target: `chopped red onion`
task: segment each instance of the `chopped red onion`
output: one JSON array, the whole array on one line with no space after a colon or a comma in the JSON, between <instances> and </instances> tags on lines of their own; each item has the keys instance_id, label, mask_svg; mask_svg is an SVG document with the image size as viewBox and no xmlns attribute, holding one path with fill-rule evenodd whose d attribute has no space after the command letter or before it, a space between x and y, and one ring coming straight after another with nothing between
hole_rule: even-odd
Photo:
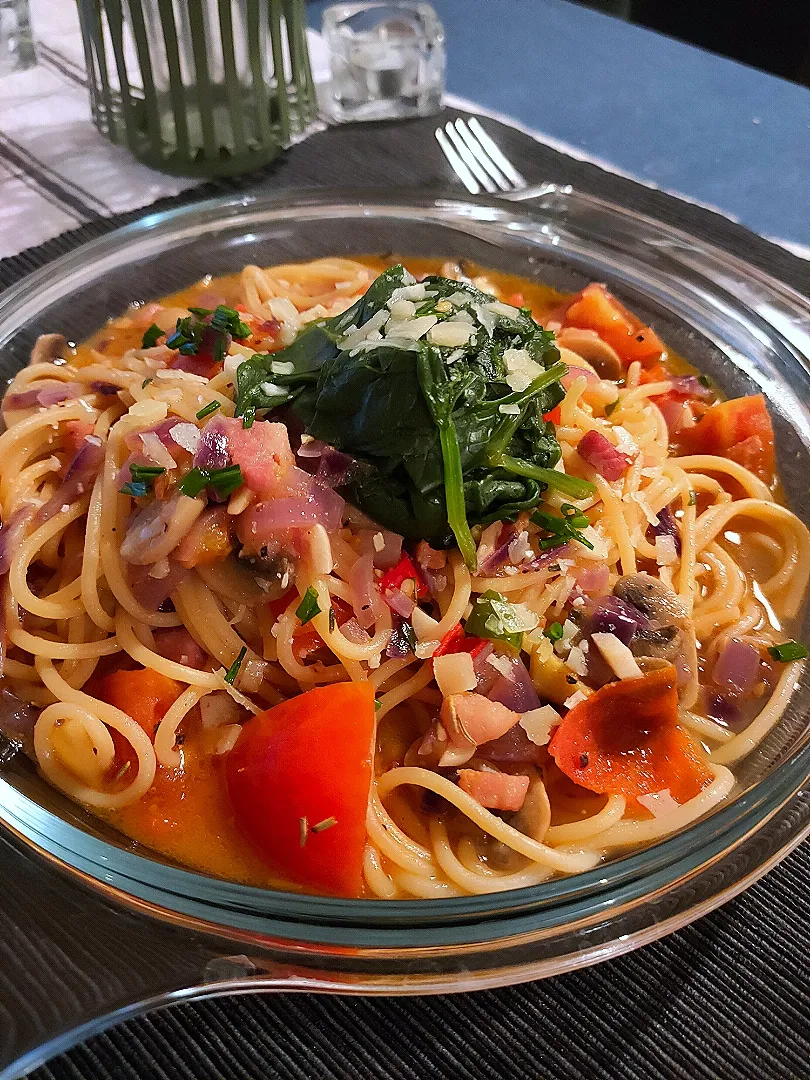
<instances>
[{"instance_id":1,"label":"chopped red onion","mask_svg":"<svg viewBox=\"0 0 810 1080\"><path fill-rule=\"evenodd\" d=\"M372 556L375 567L382 570L390 569L398 563L402 555L403 537L388 530L380 529L371 534L371 542L373 550ZM382 536L382 543L380 547L378 538Z\"/></svg>"},{"instance_id":2,"label":"chopped red onion","mask_svg":"<svg viewBox=\"0 0 810 1080\"><path fill-rule=\"evenodd\" d=\"M698 377L693 375L678 375L669 377L673 388L678 393L694 398L708 399L713 396L710 388L703 385Z\"/></svg>"},{"instance_id":3,"label":"chopped red onion","mask_svg":"<svg viewBox=\"0 0 810 1080\"><path fill-rule=\"evenodd\" d=\"M718 686L740 696L744 696L750 692L756 681L759 670L760 658L758 650L753 646L732 638L726 642L720 652L712 670L712 681Z\"/></svg>"},{"instance_id":4,"label":"chopped red onion","mask_svg":"<svg viewBox=\"0 0 810 1080\"><path fill-rule=\"evenodd\" d=\"M43 380L27 390L7 395L3 401L3 410L12 410L30 408L36 405L43 407L49 407L65 401L81 397L83 390L81 386L56 380Z\"/></svg>"},{"instance_id":5,"label":"chopped red onion","mask_svg":"<svg viewBox=\"0 0 810 1080\"><path fill-rule=\"evenodd\" d=\"M36 524L40 525L48 521L66 505L70 506L91 489L104 459L103 441L98 436L89 435L84 438L67 471L64 480L52 497L36 514Z\"/></svg>"},{"instance_id":6,"label":"chopped red onion","mask_svg":"<svg viewBox=\"0 0 810 1080\"><path fill-rule=\"evenodd\" d=\"M511 666L511 670L508 676L500 673L486 695L490 700L498 702L515 712L521 713L530 711L540 707L540 701L533 683L525 666L519 658L508 658L504 657Z\"/></svg>"},{"instance_id":7,"label":"chopped red onion","mask_svg":"<svg viewBox=\"0 0 810 1080\"><path fill-rule=\"evenodd\" d=\"M501 529L492 552L479 563L479 573L489 573L510 561L509 556L509 549L515 535L514 527L506 522Z\"/></svg>"},{"instance_id":8,"label":"chopped red onion","mask_svg":"<svg viewBox=\"0 0 810 1080\"><path fill-rule=\"evenodd\" d=\"M617 480L626 472L631 463L632 459L618 450L603 434L597 431L591 430L584 435L577 446L577 452L584 461L595 469L597 473L610 482Z\"/></svg>"},{"instance_id":9,"label":"chopped red onion","mask_svg":"<svg viewBox=\"0 0 810 1080\"><path fill-rule=\"evenodd\" d=\"M649 537L668 536L672 538L674 542L676 555L680 556L682 549L680 527L678 522L669 506L662 509L658 514L658 524L654 525L650 525L647 531Z\"/></svg>"},{"instance_id":10,"label":"chopped red onion","mask_svg":"<svg viewBox=\"0 0 810 1080\"><path fill-rule=\"evenodd\" d=\"M296 452L296 457L308 459L319 459L329 447L325 442L314 438L307 441L302 441L300 446Z\"/></svg>"},{"instance_id":11,"label":"chopped red onion","mask_svg":"<svg viewBox=\"0 0 810 1080\"><path fill-rule=\"evenodd\" d=\"M610 633L617 637L624 645L629 646L635 632L648 626L648 620L644 614L627 602L615 596L602 597L598 602L588 605L588 634L599 633Z\"/></svg>"},{"instance_id":12,"label":"chopped red onion","mask_svg":"<svg viewBox=\"0 0 810 1080\"><path fill-rule=\"evenodd\" d=\"M747 725L738 705L723 694L703 687L702 699L703 710L708 718L723 727L735 733L740 731Z\"/></svg>"},{"instance_id":13,"label":"chopped red onion","mask_svg":"<svg viewBox=\"0 0 810 1080\"><path fill-rule=\"evenodd\" d=\"M395 588L386 591L383 598L393 612L408 620L413 613L415 605L414 600L399 589Z\"/></svg>"},{"instance_id":14,"label":"chopped red onion","mask_svg":"<svg viewBox=\"0 0 810 1080\"><path fill-rule=\"evenodd\" d=\"M185 627L171 627L173 628L157 629L154 633L156 650L160 656L178 663L200 670L204 668L208 658L208 654L196 641ZM177 563L169 565L169 573L167 577L172 578L172 566L179 567ZM161 602L166 599L167 594L161 598ZM176 581L171 588L176 587Z\"/></svg>"},{"instance_id":15,"label":"chopped red onion","mask_svg":"<svg viewBox=\"0 0 810 1080\"><path fill-rule=\"evenodd\" d=\"M0 522L0 578L8 573L13 552L22 542L25 536L27 525L34 513L34 509L30 504L26 504L14 512L6 523Z\"/></svg>"},{"instance_id":16,"label":"chopped red onion","mask_svg":"<svg viewBox=\"0 0 810 1080\"><path fill-rule=\"evenodd\" d=\"M602 595L607 587L609 579L609 567L603 563L596 563L582 566L576 570L576 580L579 587L584 593L592 595Z\"/></svg>"},{"instance_id":17,"label":"chopped red onion","mask_svg":"<svg viewBox=\"0 0 810 1080\"><path fill-rule=\"evenodd\" d=\"M374 575L373 560L371 555L364 555L355 561L349 573L348 581L353 609L360 627L367 629L385 612L385 606L379 593Z\"/></svg>"},{"instance_id":18,"label":"chopped red onion","mask_svg":"<svg viewBox=\"0 0 810 1080\"><path fill-rule=\"evenodd\" d=\"M343 486L347 482L356 462L350 456L329 447L320 456L316 478L319 482L329 487L336 488Z\"/></svg>"},{"instance_id":19,"label":"chopped red onion","mask_svg":"<svg viewBox=\"0 0 810 1080\"><path fill-rule=\"evenodd\" d=\"M542 552L530 561L522 563L520 567L521 572L532 572L541 570L553 564L559 559L565 557L568 553L568 544L563 544Z\"/></svg>"},{"instance_id":20,"label":"chopped red onion","mask_svg":"<svg viewBox=\"0 0 810 1080\"><path fill-rule=\"evenodd\" d=\"M413 635L413 629L407 621L394 616L394 628L387 645L385 654L388 659L398 659L405 658L411 651L410 641ZM409 633L403 629L407 626L409 629Z\"/></svg>"},{"instance_id":21,"label":"chopped red onion","mask_svg":"<svg viewBox=\"0 0 810 1080\"><path fill-rule=\"evenodd\" d=\"M230 463L230 457L228 451L228 441L226 433L219 418L215 417L205 427L202 431L199 443L193 461L194 467L205 470L212 470L227 467Z\"/></svg>"},{"instance_id":22,"label":"chopped red onion","mask_svg":"<svg viewBox=\"0 0 810 1080\"><path fill-rule=\"evenodd\" d=\"M90 383L90 389L94 392L99 394L102 396L114 396L123 388L117 385L100 381L94 381Z\"/></svg>"},{"instance_id":23,"label":"chopped red onion","mask_svg":"<svg viewBox=\"0 0 810 1080\"><path fill-rule=\"evenodd\" d=\"M134 596L145 609L156 612L161 609L171 594L184 579L191 573L190 569L170 559L169 564L169 572L161 578L155 578L150 575L151 565L129 565L129 584Z\"/></svg>"},{"instance_id":24,"label":"chopped red onion","mask_svg":"<svg viewBox=\"0 0 810 1080\"><path fill-rule=\"evenodd\" d=\"M368 644L371 639L365 629L362 628L356 618L351 618L341 625L341 631L348 640L354 643L363 645Z\"/></svg>"},{"instance_id":25,"label":"chopped red onion","mask_svg":"<svg viewBox=\"0 0 810 1080\"><path fill-rule=\"evenodd\" d=\"M503 763L520 764L538 763L543 753L543 749L531 741L521 723L516 723L505 734L494 740L479 746L476 751L476 756L488 761Z\"/></svg>"}]
</instances>

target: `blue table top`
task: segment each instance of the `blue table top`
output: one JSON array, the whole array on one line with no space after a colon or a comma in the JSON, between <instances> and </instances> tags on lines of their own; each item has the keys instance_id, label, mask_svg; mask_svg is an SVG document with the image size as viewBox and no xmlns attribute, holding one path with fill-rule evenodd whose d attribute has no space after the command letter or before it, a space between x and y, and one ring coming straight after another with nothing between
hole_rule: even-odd
<instances>
[{"instance_id":1,"label":"blue table top","mask_svg":"<svg viewBox=\"0 0 810 1080\"><path fill-rule=\"evenodd\" d=\"M738 63L562 0L431 0L445 25L448 51L447 90L505 114L641 180L717 208L762 235L810 246L810 90ZM308 6L311 25L318 27L325 0L311 0Z\"/></svg>"}]
</instances>

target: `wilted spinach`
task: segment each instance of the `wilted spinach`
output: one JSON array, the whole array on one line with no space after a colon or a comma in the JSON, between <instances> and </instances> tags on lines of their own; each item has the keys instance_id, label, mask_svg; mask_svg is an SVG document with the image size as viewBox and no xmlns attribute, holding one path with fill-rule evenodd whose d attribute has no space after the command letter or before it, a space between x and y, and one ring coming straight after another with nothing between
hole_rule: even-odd
<instances>
[{"instance_id":1,"label":"wilted spinach","mask_svg":"<svg viewBox=\"0 0 810 1080\"><path fill-rule=\"evenodd\" d=\"M257 411L287 406L309 434L352 456L358 464L345 490L347 497L382 525L403 535L447 546L455 539L469 567L475 567L475 546L468 526L516 517L521 510L535 507L549 485L576 499L590 494L592 485L554 470L561 454L552 425L543 418L565 396L559 381L566 371L550 333L537 326L527 309L508 309L468 283L432 276L422 282L428 295L419 301L415 316L434 315L440 322L466 310L474 328L467 343L457 348L431 344L429 339L407 340L388 327L385 336L343 348L343 341L388 305L396 291L416 283L402 266L393 266L378 277L363 297L344 313L311 325L280 353L253 356L238 367L237 412L249 426ZM524 390L511 390L504 353L510 349L524 350L542 371Z\"/></svg>"}]
</instances>

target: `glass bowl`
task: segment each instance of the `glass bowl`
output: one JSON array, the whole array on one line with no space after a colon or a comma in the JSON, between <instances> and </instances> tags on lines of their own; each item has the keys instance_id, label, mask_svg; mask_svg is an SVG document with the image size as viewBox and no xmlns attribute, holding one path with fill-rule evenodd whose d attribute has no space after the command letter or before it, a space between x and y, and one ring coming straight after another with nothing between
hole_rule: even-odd
<instances>
[{"instance_id":1,"label":"glass bowl","mask_svg":"<svg viewBox=\"0 0 810 1080\"><path fill-rule=\"evenodd\" d=\"M737 770L739 782L733 799L678 835L583 874L520 890L456 899L409 901L344 900L279 892L234 884L183 869L107 828L44 783L20 755L0 766L0 852L6 880L15 869L38 892L37 919L29 924L0 890L0 911L29 943L40 927L59 926L77 906L86 916L71 921L67 972L40 971L37 992L60 995L58 1010L33 1010L31 980L19 979L5 1008L12 1024L0 1050L15 1076L109 1022L152 1005L191 996L264 989L397 994L471 990L556 974L625 952L676 929L735 895L787 854L810 830L810 732L807 721L810 679L803 674L780 724ZM519 203L410 193L310 192L273 198L240 196L148 216L58 259L0 297L0 365L6 378L24 364L37 334L54 331L80 341L131 303L170 293L204 276L233 273L249 262L264 265L335 254L389 253L462 258L574 291L590 280L604 281L670 344L733 396L761 390L768 398L776 432L781 475L790 506L810 522L810 417L804 403L810 401L810 303L785 285L692 237L591 197L546 185ZM806 612L797 633L808 635Z\"/></svg>"}]
</instances>

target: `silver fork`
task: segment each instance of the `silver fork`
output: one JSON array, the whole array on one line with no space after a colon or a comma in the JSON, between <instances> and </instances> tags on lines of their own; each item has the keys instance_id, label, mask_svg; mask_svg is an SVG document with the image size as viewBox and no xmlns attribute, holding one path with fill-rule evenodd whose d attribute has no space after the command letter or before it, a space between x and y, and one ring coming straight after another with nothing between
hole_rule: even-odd
<instances>
[{"instance_id":1,"label":"silver fork","mask_svg":"<svg viewBox=\"0 0 810 1080\"><path fill-rule=\"evenodd\" d=\"M489 193L515 196L529 187L526 180L504 154L476 118L472 117L467 121L460 117L436 129L435 136L444 154L453 170L471 194L478 194L483 190Z\"/></svg>"}]
</instances>

